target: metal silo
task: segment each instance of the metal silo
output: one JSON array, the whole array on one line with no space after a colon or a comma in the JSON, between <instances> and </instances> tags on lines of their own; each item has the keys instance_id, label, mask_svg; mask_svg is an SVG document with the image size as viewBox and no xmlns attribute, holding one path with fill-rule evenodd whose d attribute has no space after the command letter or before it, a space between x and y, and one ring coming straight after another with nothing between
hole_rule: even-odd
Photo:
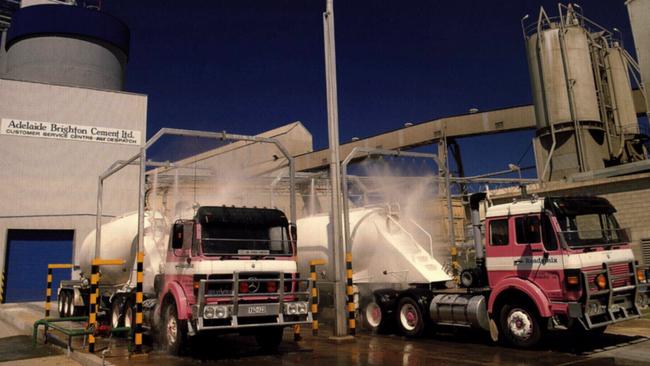
<instances>
[{"instance_id":1,"label":"metal silo","mask_svg":"<svg viewBox=\"0 0 650 366\"><path fill-rule=\"evenodd\" d=\"M645 153L639 146L638 126L633 101L628 69L631 58L618 44L610 32L582 15L577 6L558 4L558 17L549 17L542 7L536 22L527 26L522 23L526 44L537 129L537 136L534 141L538 171L538 176L543 180L555 180L567 178L574 174L603 168L607 166L645 158Z\"/></svg>"},{"instance_id":2,"label":"metal silo","mask_svg":"<svg viewBox=\"0 0 650 366\"><path fill-rule=\"evenodd\" d=\"M4 78L20 80L115 90L123 90L124 75L129 49L129 30L121 21L103 12L72 5L37 5L22 8L14 14L12 23L7 34L6 47L7 51Z\"/></svg>"}]
</instances>

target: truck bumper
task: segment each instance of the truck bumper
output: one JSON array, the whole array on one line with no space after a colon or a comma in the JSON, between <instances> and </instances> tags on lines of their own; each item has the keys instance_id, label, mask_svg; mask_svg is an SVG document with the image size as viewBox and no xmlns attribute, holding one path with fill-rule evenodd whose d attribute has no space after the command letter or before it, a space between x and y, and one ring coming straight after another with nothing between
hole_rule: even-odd
<instances>
[{"instance_id":1,"label":"truck bumper","mask_svg":"<svg viewBox=\"0 0 650 366\"><path fill-rule=\"evenodd\" d=\"M583 278L584 303L581 316L578 318L582 324L587 329L591 329L598 328L623 321L641 317L641 309L647 307L650 286L647 282L639 283L636 277L636 265L630 262L630 273L619 275L613 275L610 271L609 266L606 264L602 270L590 271L582 272ZM606 288L593 291L588 283L588 279L602 274L607 277L607 284ZM630 285L616 287L613 286L614 279L624 278L622 277L630 277Z\"/></svg>"},{"instance_id":2,"label":"truck bumper","mask_svg":"<svg viewBox=\"0 0 650 366\"><path fill-rule=\"evenodd\" d=\"M308 279L292 279L293 285L291 291L285 291L285 283L284 274L280 273L279 278L261 279L257 281L275 281L279 284L277 293L251 293L242 294L238 292L240 279L236 272L231 280L201 280L199 284L197 303L192 306L192 319L198 332L209 330L230 330L234 331L247 328L278 326L288 326L300 324L311 324L313 320L311 311L313 282ZM232 292L226 295L222 294L210 294L207 288L212 283L223 283L232 282ZM266 301L252 301L251 297L259 298L264 297ZM208 303L207 299L217 299L217 302ZM248 281L247 278L240 281Z\"/></svg>"}]
</instances>

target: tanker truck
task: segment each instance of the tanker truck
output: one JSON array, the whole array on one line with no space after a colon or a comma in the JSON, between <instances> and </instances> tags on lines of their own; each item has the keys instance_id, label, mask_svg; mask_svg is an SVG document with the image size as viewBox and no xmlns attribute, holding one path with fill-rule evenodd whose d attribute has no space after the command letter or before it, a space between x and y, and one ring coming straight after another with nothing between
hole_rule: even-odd
<instances>
[{"instance_id":1,"label":"tanker truck","mask_svg":"<svg viewBox=\"0 0 650 366\"><path fill-rule=\"evenodd\" d=\"M491 339L521 348L533 347L548 331L565 330L588 335L602 333L609 325L640 317L642 309L648 306L649 296L648 268L639 266L632 252L627 231L619 227L614 214L616 210L606 199L598 197L528 197L510 203L487 206L484 222L480 220L479 205L485 198L485 192L469 196L476 263L461 272L459 285L451 286L449 281L414 281L417 268L409 265L403 268L407 273L401 286L374 287L371 301L360 304L359 312L365 324L375 331L397 331L406 336L420 336L433 326L441 325L473 328L491 333ZM382 244L376 247L377 252L372 253L376 243L374 232L385 230L376 222L365 223L366 228L357 227L360 221L351 219L352 231L374 233L364 239L363 235L352 240L353 268L359 268L358 280L362 280L368 260L374 257L384 259L368 267L371 276L386 277L381 269L400 258L394 250L384 251ZM366 251L372 255L353 255ZM298 222L306 228L305 222Z\"/></svg>"},{"instance_id":2,"label":"tanker truck","mask_svg":"<svg viewBox=\"0 0 650 366\"><path fill-rule=\"evenodd\" d=\"M262 348L275 349L281 341L284 327L297 324L311 323L311 281L299 279L296 264L296 226L288 222L284 213L278 209L216 206L196 207L188 218L168 223L163 215L149 211L144 215L143 325L146 330L159 330L164 347L172 353L180 353L188 337L207 332L253 334ZM124 266L101 266L99 284L99 321L112 327L131 326L134 322L134 314L136 279L136 252L138 237L138 214L134 213L117 218L102 226L102 245L98 257L124 259ZM91 232L83 242L79 257L79 280L63 281L58 289L58 309L62 317L84 314L88 310L90 267L91 261L95 254L95 233Z\"/></svg>"}]
</instances>

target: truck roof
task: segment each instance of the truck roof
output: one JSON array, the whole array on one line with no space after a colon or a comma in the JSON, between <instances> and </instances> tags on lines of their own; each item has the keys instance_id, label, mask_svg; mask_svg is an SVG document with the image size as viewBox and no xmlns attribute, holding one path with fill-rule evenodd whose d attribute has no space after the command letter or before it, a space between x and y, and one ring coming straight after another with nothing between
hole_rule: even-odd
<instances>
[{"instance_id":1,"label":"truck roof","mask_svg":"<svg viewBox=\"0 0 650 366\"><path fill-rule=\"evenodd\" d=\"M486 218L525 214L540 213L547 209L551 210L555 215L575 215L591 213L613 213L617 210L604 198L593 196L552 196L547 198L535 197L514 201L510 203L495 205L488 207L486 213Z\"/></svg>"},{"instance_id":2,"label":"truck roof","mask_svg":"<svg viewBox=\"0 0 650 366\"><path fill-rule=\"evenodd\" d=\"M528 199L509 203L489 206L486 212L486 218L533 213L540 213L544 211L544 199L533 198L532 199Z\"/></svg>"}]
</instances>

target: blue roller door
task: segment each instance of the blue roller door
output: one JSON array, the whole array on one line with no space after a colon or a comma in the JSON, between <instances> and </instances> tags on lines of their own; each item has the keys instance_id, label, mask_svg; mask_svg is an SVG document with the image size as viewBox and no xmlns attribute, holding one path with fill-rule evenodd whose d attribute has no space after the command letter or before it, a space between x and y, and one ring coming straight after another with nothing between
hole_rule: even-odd
<instances>
[{"instance_id":1,"label":"blue roller door","mask_svg":"<svg viewBox=\"0 0 650 366\"><path fill-rule=\"evenodd\" d=\"M70 230L8 230L7 249L5 265L6 277L5 302L15 302L38 301L44 300L47 280L47 265L51 263L71 263L74 231ZM52 299L56 299L56 288L61 280L70 279L70 270L61 269L53 271Z\"/></svg>"}]
</instances>

